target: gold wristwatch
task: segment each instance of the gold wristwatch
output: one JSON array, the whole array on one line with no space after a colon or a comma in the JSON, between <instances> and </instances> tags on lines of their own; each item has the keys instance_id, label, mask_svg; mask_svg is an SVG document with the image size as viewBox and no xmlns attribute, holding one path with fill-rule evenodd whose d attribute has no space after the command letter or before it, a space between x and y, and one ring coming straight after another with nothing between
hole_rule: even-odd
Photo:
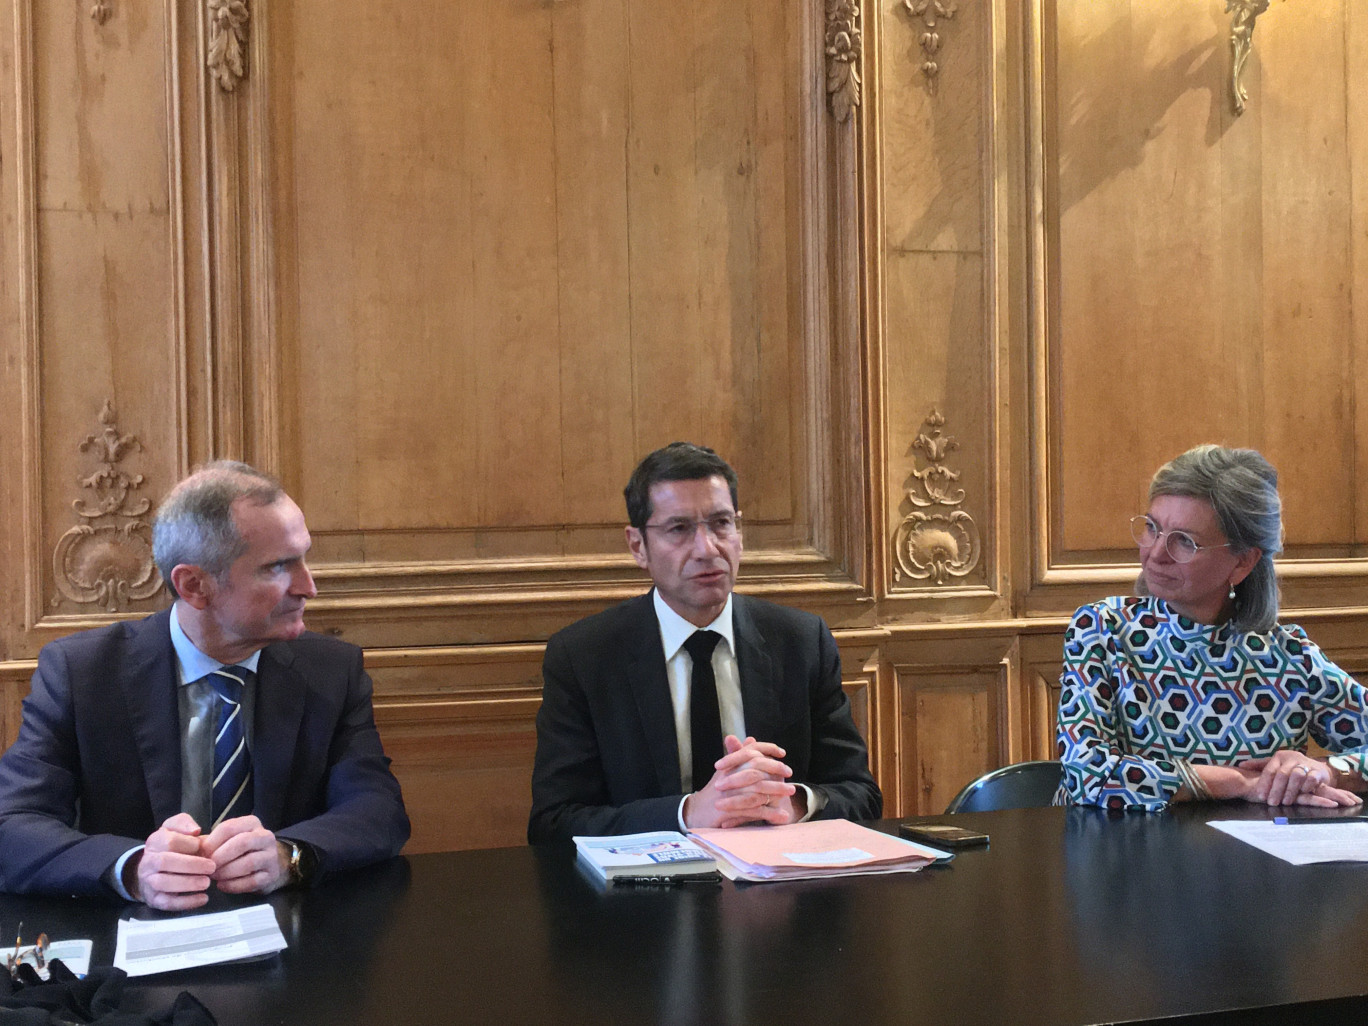
<instances>
[{"instance_id":1,"label":"gold wristwatch","mask_svg":"<svg viewBox=\"0 0 1368 1026\"><path fill-rule=\"evenodd\" d=\"M288 877L290 885L300 885L306 882L310 867L306 865L308 850L302 843L293 840L282 838L281 842L289 848Z\"/></svg>"},{"instance_id":2,"label":"gold wristwatch","mask_svg":"<svg viewBox=\"0 0 1368 1026\"><path fill-rule=\"evenodd\" d=\"M1359 776L1357 768L1349 758L1341 755L1331 755L1326 760L1328 766L1343 778L1347 777L1353 779ZM1335 786L1343 787L1343 779L1339 779Z\"/></svg>"}]
</instances>

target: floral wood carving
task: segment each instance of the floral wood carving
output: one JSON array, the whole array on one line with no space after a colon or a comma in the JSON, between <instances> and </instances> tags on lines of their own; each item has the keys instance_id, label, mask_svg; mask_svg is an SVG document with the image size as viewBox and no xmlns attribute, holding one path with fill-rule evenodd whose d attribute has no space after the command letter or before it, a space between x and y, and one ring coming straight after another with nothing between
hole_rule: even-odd
<instances>
[{"instance_id":1,"label":"floral wood carving","mask_svg":"<svg viewBox=\"0 0 1368 1026\"><path fill-rule=\"evenodd\" d=\"M149 498L134 495L145 481L141 474L130 474L120 466L127 456L143 449L136 436L120 434L112 401L106 400L100 415L101 430L80 442L79 451L93 453L100 466L78 482L90 495L75 500L71 505L82 521L63 533L54 550L53 568L60 595L80 604L100 604L110 612L117 612L130 601L150 598L162 587L162 580L153 563L150 525L146 515L152 507ZM54 596L54 607L61 599Z\"/></svg>"},{"instance_id":2,"label":"floral wood carving","mask_svg":"<svg viewBox=\"0 0 1368 1026\"><path fill-rule=\"evenodd\" d=\"M858 0L826 0L826 31L825 35L826 85L831 113L841 123L848 121L852 111L861 101L861 84L859 65L862 54L862 34L859 24L860 13Z\"/></svg>"},{"instance_id":3,"label":"floral wood carving","mask_svg":"<svg viewBox=\"0 0 1368 1026\"><path fill-rule=\"evenodd\" d=\"M921 69L926 79L928 89L934 93L940 68L937 60L942 44L942 38L938 29L938 19L952 20L959 7L954 0L903 0L903 5L914 18L920 18L923 24L923 30L918 38L923 54Z\"/></svg>"},{"instance_id":4,"label":"floral wood carving","mask_svg":"<svg viewBox=\"0 0 1368 1026\"><path fill-rule=\"evenodd\" d=\"M247 27L249 13L246 0L207 0L208 26L208 51L207 66L223 91L232 92L245 74L245 54Z\"/></svg>"},{"instance_id":5,"label":"floral wood carving","mask_svg":"<svg viewBox=\"0 0 1368 1026\"><path fill-rule=\"evenodd\" d=\"M1257 17L1266 11L1270 0L1226 0L1226 11L1231 14L1230 48L1232 61L1231 70L1232 109L1237 116L1244 112L1249 97L1243 83L1243 73L1252 49L1252 39Z\"/></svg>"},{"instance_id":6,"label":"floral wood carving","mask_svg":"<svg viewBox=\"0 0 1368 1026\"><path fill-rule=\"evenodd\" d=\"M111 6L103 0L97 0L92 5L90 9L90 16L97 24L103 26L112 14Z\"/></svg>"},{"instance_id":7,"label":"floral wood carving","mask_svg":"<svg viewBox=\"0 0 1368 1026\"><path fill-rule=\"evenodd\" d=\"M949 454L959 448L958 441L942 432L945 422L939 411L933 408L911 449L921 452L926 465L919 469L914 467L905 499L912 508L894 533L895 581L931 579L935 585L943 585L951 578L962 578L971 573L979 561L981 548L979 531L971 515L961 508L967 494L956 485L961 475L945 465Z\"/></svg>"}]
</instances>

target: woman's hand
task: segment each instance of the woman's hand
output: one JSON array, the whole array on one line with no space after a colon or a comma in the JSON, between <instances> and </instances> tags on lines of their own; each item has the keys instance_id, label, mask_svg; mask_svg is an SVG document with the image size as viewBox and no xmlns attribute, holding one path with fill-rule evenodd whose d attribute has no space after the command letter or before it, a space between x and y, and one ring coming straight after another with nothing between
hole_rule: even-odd
<instances>
[{"instance_id":1,"label":"woman's hand","mask_svg":"<svg viewBox=\"0 0 1368 1026\"><path fill-rule=\"evenodd\" d=\"M1245 800L1272 805L1302 805L1324 807L1354 806L1362 803L1358 795L1338 787L1339 775L1325 763L1288 748L1266 758L1250 760L1240 764L1239 770L1259 774Z\"/></svg>"}]
</instances>

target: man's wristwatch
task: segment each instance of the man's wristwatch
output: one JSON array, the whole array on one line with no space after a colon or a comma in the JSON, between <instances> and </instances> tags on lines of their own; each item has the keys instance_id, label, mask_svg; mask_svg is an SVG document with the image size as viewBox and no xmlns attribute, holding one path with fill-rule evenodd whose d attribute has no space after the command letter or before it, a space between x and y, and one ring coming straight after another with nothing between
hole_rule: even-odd
<instances>
[{"instance_id":1,"label":"man's wristwatch","mask_svg":"<svg viewBox=\"0 0 1368 1026\"><path fill-rule=\"evenodd\" d=\"M285 845L289 852L288 867L288 877L290 885L301 885L307 882L313 871L313 853L308 846L300 842L284 838L280 838L281 843Z\"/></svg>"}]
</instances>

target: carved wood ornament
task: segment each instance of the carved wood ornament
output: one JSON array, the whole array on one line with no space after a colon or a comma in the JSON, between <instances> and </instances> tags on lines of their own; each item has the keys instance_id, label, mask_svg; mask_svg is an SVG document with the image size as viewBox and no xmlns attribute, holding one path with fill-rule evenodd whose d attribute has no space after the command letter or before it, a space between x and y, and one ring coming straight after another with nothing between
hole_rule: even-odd
<instances>
[{"instance_id":1,"label":"carved wood ornament","mask_svg":"<svg viewBox=\"0 0 1368 1026\"><path fill-rule=\"evenodd\" d=\"M921 19L924 26L918 40L924 55L921 69L926 79L928 90L934 93L940 68L937 59L942 43L942 38L938 29L938 19L952 20L959 7L954 0L903 0L903 5L912 17Z\"/></svg>"},{"instance_id":2,"label":"carved wood ornament","mask_svg":"<svg viewBox=\"0 0 1368 1026\"><path fill-rule=\"evenodd\" d=\"M857 0L826 0L826 31L825 35L826 85L831 113L841 123L848 121L852 111L861 101L861 82L859 68L862 52L862 34L859 24L860 11Z\"/></svg>"},{"instance_id":3,"label":"carved wood ornament","mask_svg":"<svg viewBox=\"0 0 1368 1026\"><path fill-rule=\"evenodd\" d=\"M1226 9L1231 15L1230 47L1231 51L1231 86L1233 110L1237 116L1244 112L1248 97L1243 81L1243 73L1252 49L1252 39L1257 17L1266 11L1270 0L1226 0Z\"/></svg>"},{"instance_id":4,"label":"carved wood ornament","mask_svg":"<svg viewBox=\"0 0 1368 1026\"><path fill-rule=\"evenodd\" d=\"M99 604L114 613L131 601L150 598L162 587L162 579L153 562L148 498L133 495L144 483L142 474L130 474L119 466L128 454L143 449L136 436L120 434L112 401L106 399L99 418L103 427L99 433L90 435L79 445L80 452L94 452L101 466L77 482L92 493L92 499L78 498L71 505L82 521L62 534L53 552L53 567L57 586L62 595L79 604ZM54 596L53 606L61 600Z\"/></svg>"},{"instance_id":5,"label":"carved wood ornament","mask_svg":"<svg viewBox=\"0 0 1368 1026\"><path fill-rule=\"evenodd\" d=\"M246 0L207 0L208 40L207 67L222 89L231 93L245 74L245 50L249 12Z\"/></svg>"},{"instance_id":6,"label":"carved wood ornament","mask_svg":"<svg viewBox=\"0 0 1368 1026\"><path fill-rule=\"evenodd\" d=\"M949 453L959 447L956 439L941 432L946 420L934 407L924 422L925 430L918 435L911 448L923 454L927 466L912 470L913 485L907 489L906 500L914 508L906 515L894 534L894 579L932 580L935 585L944 585L948 579L966 577L978 563L981 549L979 531L971 515L961 508L966 496L964 490L954 486L961 474L945 465Z\"/></svg>"}]
</instances>

